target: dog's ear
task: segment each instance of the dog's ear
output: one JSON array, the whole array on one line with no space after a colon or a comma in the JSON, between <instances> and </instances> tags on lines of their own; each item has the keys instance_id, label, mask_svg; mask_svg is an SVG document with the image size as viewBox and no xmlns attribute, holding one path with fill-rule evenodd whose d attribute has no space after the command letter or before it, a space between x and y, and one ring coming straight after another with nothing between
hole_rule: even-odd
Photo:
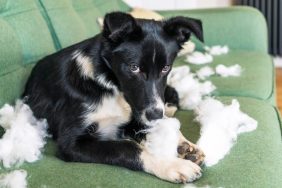
<instances>
[{"instance_id":1,"label":"dog's ear","mask_svg":"<svg viewBox=\"0 0 282 188\"><path fill-rule=\"evenodd\" d=\"M183 44L185 42L190 38L192 32L200 41L204 42L203 35L202 23L200 20L186 17L178 16L169 19L165 21L164 22L163 28L166 33L171 36L174 37L179 44Z\"/></svg>"},{"instance_id":2,"label":"dog's ear","mask_svg":"<svg viewBox=\"0 0 282 188\"><path fill-rule=\"evenodd\" d=\"M111 42L118 43L128 39L131 39L141 37L142 33L142 29L137 24L135 20L131 15L121 12L113 12L105 15L103 27L103 36L111 41Z\"/></svg>"}]
</instances>

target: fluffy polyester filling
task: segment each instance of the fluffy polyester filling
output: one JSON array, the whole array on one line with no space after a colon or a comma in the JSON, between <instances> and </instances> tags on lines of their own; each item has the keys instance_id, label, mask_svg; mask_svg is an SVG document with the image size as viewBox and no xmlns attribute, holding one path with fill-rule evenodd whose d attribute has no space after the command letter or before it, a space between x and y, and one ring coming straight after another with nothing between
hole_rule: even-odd
<instances>
[{"instance_id":1,"label":"fluffy polyester filling","mask_svg":"<svg viewBox=\"0 0 282 188\"><path fill-rule=\"evenodd\" d=\"M27 186L27 182L26 178L27 176L27 172L24 170L15 170L7 174L4 174L0 175L0 187L3 188L26 188Z\"/></svg>"},{"instance_id":2,"label":"fluffy polyester filling","mask_svg":"<svg viewBox=\"0 0 282 188\"><path fill-rule=\"evenodd\" d=\"M223 77L236 76L240 76L242 71L242 69L240 65L238 65L238 64L227 67L227 66L220 64L216 66L216 74L217 74Z\"/></svg>"},{"instance_id":3,"label":"fluffy polyester filling","mask_svg":"<svg viewBox=\"0 0 282 188\"><path fill-rule=\"evenodd\" d=\"M204 99L195 110L196 115L197 115L196 119L201 125L200 137L197 143L198 146L202 149L206 156L205 161L204 160L206 166L211 166L216 164L227 154L228 154L231 148L236 141L239 134L245 132L249 132L255 130L257 126L257 121L250 117L246 114L240 111L240 106L238 100L232 100L232 103L229 105L224 105L219 101L212 98Z\"/></svg>"},{"instance_id":4,"label":"fluffy polyester filling","mask_svg":"<svg viewBox=\"0 0 282 188\"><path fill-rule=\"evenodd\" d=\"M25 162L34 162L38 160L41 156L41 152L46 142L45 138L47 137L47 122L45 119L41 120L37 120L33 115L33 113L28 105L24 104L22 101L18 100L16 103L15 107L11 106L7 104L3 106L0 110L0 125L4 128L5 132L0 141L0 162L2 162L4 167L7 168L11 167L14 165L18 166Z\"/></svg>"},{"instance_id":5,"label":"fluffy polyester filling","mask_svg":"<svg viewBox=\"0 0 282 188\"><path fill-rule=\"evenodd\" d=\"M168 79L167 84L175 88L178 93L179 97L179 104L181 109L194 109L202 100L203 96L210 95L212 91L213 91L217 88L209 81L200 82L199 79L195 78L194 74L190 72L190 69L186 66L179 66L181 67L173 68L171 71L168 77Z\"/></svg>"},{"instance_id":6,"label":"fluffy polyester filling","mask_svg":"<svg viewBox=\"0 0 282 188\"><path fill-rule=\"evenodd\" d=\"M175 118L163 118L165 119L161 119L150 122L149 128L145 130L147 134L146 136L146 140L142 142L142 144L147 151L152 154L156 156L160 156L163 158L173 158L177 157L177 149L180 133L179 131L180 127L180 121Z\"/></svg>"},{"instance_id":7,"label":"fluffy polyester filling","mask_svg":"<svg viewBox=\"0 0 282 188\"><path fill-rule=\"evenodd\" d=\"M219 160L223 159L226 154L228 154L231 148L236 141L238 134L255 130L257 126L257 122L246 114L240 111L240 106L237 100L233 100L231 105L226 106L216 99L210 98L206 98L216 87L209 81L200 82L190 70L187 66L182 66L172 69L172 70L168 77L168 85L174 87L178 93L180 106L181 109L191 109L195 111L198 120L201 126L201 134L197 145L202 149L206 156L205 161L206 166L211 166L217 164ZM204 79L214 73L212 68L208 67L204 67L196 73L199 78ZM241 72L241 67L235 65L225 69L221 72L223 76L227 75L239 75L234 73ZM168 139L169 135L163 136ZM216 70L218 74L218 66Z\"/></svg>"}]
</instances>

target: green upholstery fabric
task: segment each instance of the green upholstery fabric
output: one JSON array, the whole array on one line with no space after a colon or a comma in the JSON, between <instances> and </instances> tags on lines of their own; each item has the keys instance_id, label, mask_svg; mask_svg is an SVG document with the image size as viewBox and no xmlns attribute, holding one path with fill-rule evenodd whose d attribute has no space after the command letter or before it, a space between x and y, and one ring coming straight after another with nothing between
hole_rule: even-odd
<instances>
[{"instance_id":1,"label":"green upholstery fabric","mask_svg":"<svg viewBox=\"0 0 282 188\"><path fill-rule=\"evenodd\" d=\"M204 66L216 67L219 64L223 64L227 66L231 66L237 64L241 66L243 70L241 76L237 77L230 77L224 78L216 75L209 78L214 83L217 88L214 93L214 95L229 96L242 96L255 98L265 100L269 99L274 97L275 93L273 91L274 85L273 80L273 65L272 60L270 56L266 54L261 52L236 50L231 50L228 54L219 56L214 56L214 61L210 64L199 65L195 65L189 64L184 61L185 58L180 58L175 62L174 66L188 65L191 69L193 73Z\"/></svg>"},{"instance_id":2,"label":"green upholstery fabric","mask_svg":"<svg viewBox=\"0 0 282 188\"><path fill-rule=\"evenodd\" d=\"M201 19L203 23L205 43L207 45L228 45L232 49L239 49L250 50L254 51L267 52L268 48L267 41L267 28L265 20L263 16L257 9L246 7L229 7L227 8L211 9L174 11L164 11L158 12L165 17L169 17L179 15L192 17Z\"/></svg>"},{"instance_id":3,"label":"green upholstery fabric","mask_svg":"<svg viewBox=\"0 0 282 188\"><path fill-rule=\"evenodd\" d=\"M4 0L0 2L0 74L0 107L6 102L13 102L15 98L18 98L22 92L26 80L29 75L32 65L31 63L35 62L40 58L49 54L55 52L53 41L46 22L41 14L42 9L38 5L36 1L32 0L14 0L12 1Z\"/></svg>"},{"instance_id":4,"label":"green upholstery fabric","mask_svg":"<svg viewBox=\"0 0 282 188\"><path fill-rule=\"evenodd\" d=\"M10 44L8 44L8 52L1 54L1 67L2 65L2 61L11 57L18 59L10 60L16 63L27 63L32 62L55 51L52 38L50 34L49 30L45 21L41 14L41 11L37 4L37 2L33 0L15 0L11 1L6 0L0 1L1 13L0 11L1 29L1 40L5 40L9 39ZM7 43L3 43L0 47L0 52L4 48L6 48Z\"/></svg>"},{"instance_id":5,"label":"green upholstery fabric","mask_svg":"<svg viewBox=\"0 0 282 188\"><path fill-rule=\"evenodd\" d=\"M198 186L225 187L231 188L246 187L266 187L277 188L281 186L282 182L282 150L281 133L276 111L272 106L259 100L238 97L242 110L258 121L258 129L249 133L244 133L238 137L238 140L231 150L230 154L216 165L212 167L204 169L203 177L194 183ZM49 142L43 159L35 163L22 165L22 168L27 170L29 175L28 181L29 188L48 187L58 187L62 188L77 187L86 187L120 188L124 187L147 188L160 187L164 188L169 187L182 187L181 185L169 183L158 179L155 177L145 173L131 171L123 168L99 164L66 163L58 159L54 156L55 150L53 142ZM199 125L193 121L195 115L190 111L179 111L176 116L182 121L182 131L191 141L195 142L199 136ZM220 100L230 104L232 98L228 97L220 98Z\"/></svg>"},{"instance_id":6,"label":"green upholstery fabric","mask_svg":"<svg viewBox=\"0 0 282 188\"><path fill-rule=\"evenodd\" d=\"M122 10L123 11L127 11L130 9L128 7L124 6L118 1L104 1L82 0L79 1L75 0L60 0L62 1L54 0L40 0L46 12L47 18L50 22L53 28L54 36L56 36L55 41L59 44L59 48L63 48L91 37L92 37L101 31L100 30L97 20L98 17L103 17L105 13L112 11Z\"/></svg>"}]
</instances>

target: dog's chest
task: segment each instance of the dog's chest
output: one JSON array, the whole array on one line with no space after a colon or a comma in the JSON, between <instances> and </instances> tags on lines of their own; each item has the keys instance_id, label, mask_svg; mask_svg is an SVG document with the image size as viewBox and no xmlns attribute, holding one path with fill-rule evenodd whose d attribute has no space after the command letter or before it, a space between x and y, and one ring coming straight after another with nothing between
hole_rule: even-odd
<instances>
[{"instance_id":1,"label":"dog's chest","mask_svg":"<svg viewBox=\"0 0 282 188\"><path fill-rule=\"evenodd\" d=\"M109 97L104 97L101 103L97 106L97 105L93 106L89 106L86 114L85 115L85 121L87 125L94 123L98 124L98 128L97 131L99 135L100 135L102 139L116 139L119 128L121 126L130 121L131 115L131 109L129 105L125 100L122 94L120 93Z\"/></svg>"}]
</instances>

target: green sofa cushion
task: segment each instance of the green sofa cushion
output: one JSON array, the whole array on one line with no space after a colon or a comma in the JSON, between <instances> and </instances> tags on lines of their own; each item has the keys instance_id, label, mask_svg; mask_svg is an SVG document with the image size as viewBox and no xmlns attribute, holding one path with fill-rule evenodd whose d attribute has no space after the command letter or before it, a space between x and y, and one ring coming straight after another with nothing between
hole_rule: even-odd
<instances>
[{"instance_id":1,"label":"green sofa cushion","mask_svg":"<svg viewBox=\"0 0 282 188\"><path fill-rule=\"evenodd\" d=\"M50 21L52 28L55 42L59 44L57 48L63 48L91 37L92 37L101 31L100 30L97 20L98 17L103 17L106 12L121 10L119 11L126 11L130 9L118 0L105 1L81 0L80 1L74 0L63 0L59 1L55 0L40 0L45 11L47 20Z\"/></svg>"},{"instance_id":2,"label":"green sofa cushion","mask_svg":"<svg viewBox=\"0 0 282 188\"><path fill-rule=\"evenodd\" d=\"M227 66L238 64L242 67L243 71L240 77L229 77L225 78L215 75L210 77L210 80L214 83L217 88L214 93L215 95L226 96L237 96L252 97L258 99L267 100L275 96L274 95L273 88L275 87L273 81L274 81L273 74L273 65L272 60L270 56L264 53L258 52L243 51L235 50L231 50L228 54L219 56L214 56L214 60L211 64L199 65L195 65L189 64L185 62L183 57L178 59L174 65L176 66L185 65L189 66L194 72L204 66L208 66L215 67L219 64L223 64Z\"/></svg>"},{"instance_id":3,"label":"green sofa cushion","mask_svg":"<svg viewBox=\"0 0 282 188\"><path fill-rule=\"evenodd\" d=\"M212 187L255 187L268 187L277 188L281 186L282 182L282 152L281 147L282 147L280 126L275 108L268 104L260 100L238 97L242 110L258 121L258 127L255 131L240 135L237 142L226 157L216 165L204 170L203 177L194 183L198 186L210 185ZM182 187L182 185L174 184L164 181L145 173L131 171L124 168L99 164L68 163L61 161L54 156L55 150L53 142L49 141L43 159L33 164L24 164L22 168L28 170L28 182L30 188L47 187L58 187L62 188L77 187L96 187L111 188L134 187L139 188L164 187ZM193 121L195 115L190 111L179 111L176 116L182 121L182 131L190 140L195 142L199 136L199 125ZM232 98L228 97L224 97L219 99L229 104Z\"/></svg>"},{"instance_id":4,"label":"green sofa cushion","mask_svg":"<svg viewBox=\"0 0 282 188\"><path fill-rule=\"evenodd\" d=\"M238 49L252 51L258 51L262 52L267 53L268 49L268 40L267 27L265 19L261 12L254 8L248 7L234 7L222 8L205 9L174 11L160 11L159 13L165 17L179 16L179 15L192 17L196 18L201 19L203 23L205 44L210 45L228 45L232 49Z\"/></svg>"},{"instance_id":5,"label":"green sofa cushion","mask_svg":"<svg viewBox=\"0 0 282 188\"><path fill-rule=\"evenodd\" d=\"M5 0L0 2L0 18L1 30L0 28L1 40L0 51L4 50L1 56L0 65L3 65L2 61L11 58L13 62L18 63L28 63L33 62L38 59L51 53L55 52L52 38L47 25L41 13L41 9L39 5L33 0ZM14 66L13 63L10 63L11 66ZM5 71L9 71L5 67ZM0 70L3 69L1 66Z\"/></svg>"}]
</instances>

